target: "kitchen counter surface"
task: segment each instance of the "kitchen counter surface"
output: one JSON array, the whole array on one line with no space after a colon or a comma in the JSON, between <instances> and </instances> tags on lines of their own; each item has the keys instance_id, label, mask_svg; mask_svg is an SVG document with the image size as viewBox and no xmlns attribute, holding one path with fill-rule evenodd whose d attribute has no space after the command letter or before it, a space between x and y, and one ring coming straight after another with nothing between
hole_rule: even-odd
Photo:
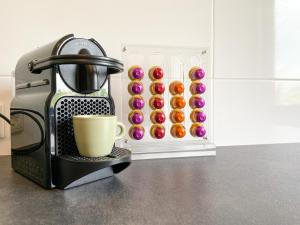
<instances>
[{"instance_id":1,"label":"kitchen counter surface","mask_svg":"<svg viewBox=\"0 0 300 225\"><path fill-rule=\"evenodd\" d=\"M0 224L6 225L13 224L44 224L76 224L157 225L163 224L198 225L295 225L300 224L300 144L250 146L217 148L217 157L207 157L134 161L129 168L116 176L65 191L59 190L46 190L17 174L10 167L10 158L6 156L0 157Z\"/></svg>"}]
</instances>

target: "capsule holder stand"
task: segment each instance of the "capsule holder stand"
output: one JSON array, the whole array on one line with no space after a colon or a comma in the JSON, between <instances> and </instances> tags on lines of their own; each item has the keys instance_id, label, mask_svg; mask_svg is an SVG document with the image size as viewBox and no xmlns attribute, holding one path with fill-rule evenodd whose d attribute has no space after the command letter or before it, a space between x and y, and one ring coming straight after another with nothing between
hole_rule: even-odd
<instances>
[{"instance_id":1,"label":"capsule holder stand","mask_svg":"<svg viewBox=\"0 0 300 225\"><path fill-rule=\"evenodd\" d=\"M132 159L165 158L216 155L213 139L213 81L211 73L211 58L209 48L197 48L149 46L129 45L123 45L123 61L125 65L124 71L121 77L121 98L119 99L121 106L121 110L118 114L127 129L125 141L118 142L118 146L129 148L133 154ZM145 131L144 136L141 140L134 140L129 136L128 131L132 124L128 120L128 115L132 110L129 106L129 101L132 96L128 91L128 86L132 80L128 76L128 70L135 65L140 66L144 71L144 77L140 81L144 85L144 90L141 95L145 101L145 106L141 110L144 116L144 121L140 125L144 127ZM206 85L206 92L200 96L205 99L206 104L203 108L207 118L203 124L206 130L206 134L203 138L197 137L193 137L190 133L190 128L193 123L190 118L190 114L193 110L189 105L189 101L192 95L189 89L192 82L189 76L190 69L197 66L205 70L205 76L201 81ZM165 104L162 109L166 115L166 120L163 124L166 132L164 138L160 139L153 138L150 133L151 126L153 125L150 119L150 115L153 110L149 104L149 99L153 96L150 90L150 86L153 81L149 77L148 72L153 66L157 66L163 69L165 75L161 80L165 86L165 91L162 97L164 98ZM176 80L180 81L184 84L185 90L183 96L186 102L186 106L182 109L185 115L185 120L182 124L186 127L186 135L182 138L174 138L170 132L172 124L169 118L170 113L172 109L170 102L173 95L169 92L169 85Z\"/></svg>"}]
</instances>

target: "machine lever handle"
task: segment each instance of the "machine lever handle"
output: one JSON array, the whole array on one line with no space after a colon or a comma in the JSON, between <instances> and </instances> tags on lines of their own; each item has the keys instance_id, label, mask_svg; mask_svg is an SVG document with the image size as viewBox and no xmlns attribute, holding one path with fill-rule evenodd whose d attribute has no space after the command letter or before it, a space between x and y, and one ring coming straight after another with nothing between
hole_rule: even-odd
<instances>
[{"instance_id":1,"label":"machine lever handle","mask_svg":"<svg viewBox=\"0 0 300 225\"><path fill-rule=\"evenodd\" d=\"M38 74L42 72L43 70L48 69L54 66L54 65L71 64L85 64L103 66L107 67L108 71L108 74L113 74L118 73L123 71L123 63L118 60L108 57L104 56L77 54L72 54L68 55L57 55L37 60L32 60L32 61L28 63L28 69L29 69L31 73L35 73Z\"/></svg>"}]
</instances>

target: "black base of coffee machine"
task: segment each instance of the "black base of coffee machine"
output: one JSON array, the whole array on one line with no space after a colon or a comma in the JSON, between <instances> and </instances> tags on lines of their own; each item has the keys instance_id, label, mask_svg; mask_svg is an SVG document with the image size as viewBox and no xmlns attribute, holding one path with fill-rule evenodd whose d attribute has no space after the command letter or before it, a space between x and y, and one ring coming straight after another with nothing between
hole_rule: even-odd
<instances>
[{"instance_id":1,"label":"black base of coffee machine","mask_svg":"<svg viewBox=\"0 0 300 225\"><path fill-rule=\"evenodd\" d=\"M117 173L123 170L129 166L131 161L131 152L126 149L114 147L110 155L102 157L84 157L77 154L67 155L63 155L53 158L53 182L55 186L61 189L66 189L97 180L112 176ZM55 176L55 174L59 174L59 176Z\"/></svg>"},{"instance_id":2,"label":"black base of coffee machine","mask_svg":"<svg viewBox=\"0 0 300 225\"><path fill-rule=\"evenodd\" d=\"M67 189L109 177L120 172L128 167L131 162L131 153L129 150L122 148L114 147L110 155L102 157L85 157L81 156L77 153L69 154L68 155L52 156L51 162L52 166L52 185L48 185L44 184L43 179L45 171L42 167L38 166L35 153L23 155L12 155L14 164L13 170L48 189L55 187L61 189Z\"/></svg>"}]
</instances>

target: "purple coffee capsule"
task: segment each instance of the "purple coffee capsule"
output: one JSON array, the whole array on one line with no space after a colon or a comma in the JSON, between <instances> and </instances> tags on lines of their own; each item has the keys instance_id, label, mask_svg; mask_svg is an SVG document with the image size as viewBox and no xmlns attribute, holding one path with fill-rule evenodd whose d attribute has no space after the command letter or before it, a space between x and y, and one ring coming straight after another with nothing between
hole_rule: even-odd
<instances>
[{"instance_id":1,"label":"purple coffee capsule","mask_svg":"<svg viewBox=\"0 0 300 225\"><path fill-rule=\"evenodd\" d=\"M145 103L142 97L132 97L132 99L130 101L130 105L132 109L141 109L143 108Z\"/></svg>"},{"instance_id":2,"label":"purple coffee capsule","mask_svg":"<svg viewBox=\"0 0 300 225\"><path fill-rule=\"evenodd\" d=\"M196 136L200 137L204 137L206 133L206 131L204 127L203 126L199 126L197 127L195 132Z\"/></svg>"},{"instance_id":3,"label":"purple coffee capsule","mask_svg":"<svg viewBox=\"0 0 300 225\"><path fill-rule=\"evenodd\" d=\"M134 111L130 113L129 117L129 121L134 124L141 124L143 122L144 118L142 113L137 111Z\"/></svg>"},{"instance_id":4,"label":"purple coffee capsule","mask_svg":"<svg viewBox=\"0 0 300 225\"><path fill-rule=\"evenodd\" d=\"M200 68L196 70L195 69L194 76L196 79L200 79L204 78L205 74L205 71L201 68Z\"/></svg>"},{"instance_id":5,"label":"purple coffee capsule","mask_svg":"<svg viewBox=\"0 0 300 225\"><path fill-rule=\"evenodd\" d=\"M197 112L196 115L196 122L204 122L206 119L206 114L204 112L200 111L201 112Z\"/></svg>"},{"instance_id":6,"label":"purple coffee capsule","mask_svg":"<svg viewBox=\"0 0 300 225\"><path fill-rule=\"evenodd\" d=\"M134 69L133 68L132 75L133 79L142 79L144 76L144 70L143 72L142 68L138 67Z\"/></svg>"},{"instance_id":7,"label":"purple coffee capsule","mask_svg":"<svg viewBox=\"0 0 300 225\"><path fill-rule=\"evenodd\" d=\"M144 136L144 131L143 127L139 126L133 126L132 128L131 126L129 133L130 137L136 140L141 140Z\"/></svg>"},{"instance_id":8,"label":"purple coffee capsule","mask_svg":"<svg viewBox=\"0 0 300 225\"><path fill-rule=\"evenodd\" d=\"M198 83L200 84L197 84L195 89L197 94L203 94L206 90L206 86L202 83Z\"/></svg>"},{"instance_id":9,"label":"purple coffee capsule","mask_svg":"<svg viewBox=\"0 0 300 225\"><path fill-rule=\"evenodd\" d=\"M192 98L191 96L189 103L190 103L190 107L194 109L195 108L203 108L205 105L205 100L202 98L197 96L193 96Z\"/></svg>"},{"instance_id":10,"label":"purple coffee capsule","mask_svg":"<svg viewBox=\"0 0 300 225\"><path fill-rule=\"evenodd\" d=\"M139 80L143 79L144 75L144 71L143 70L140 66L136 65L135 65L131 67L130 67L128 71L128 75L131 80Z\"/></svg>"},{"instance_id":11,"label":"purple coffee capsule","mask_svg":"<svg viewBox=\"0 0 300 225\"><path fill-rule=\"evenodd\" d=\"M132 82L129 84L129 88L128 88L130 93L133 94L140 94L142 93L144 89L142 83L138 82Z\"/></svg>"},{"instance_id":12,"label":"purple coffee capsule","mask_svg":"<svg viewBox=\"0 0 300 225\"><path fill-rule=\"evenodd\" d=\"M194 95L198 94L202 94L206 91L206 87L203 83L197 82L193 82L190 87L190 92Z\"/></svg>"}]
</instances>

